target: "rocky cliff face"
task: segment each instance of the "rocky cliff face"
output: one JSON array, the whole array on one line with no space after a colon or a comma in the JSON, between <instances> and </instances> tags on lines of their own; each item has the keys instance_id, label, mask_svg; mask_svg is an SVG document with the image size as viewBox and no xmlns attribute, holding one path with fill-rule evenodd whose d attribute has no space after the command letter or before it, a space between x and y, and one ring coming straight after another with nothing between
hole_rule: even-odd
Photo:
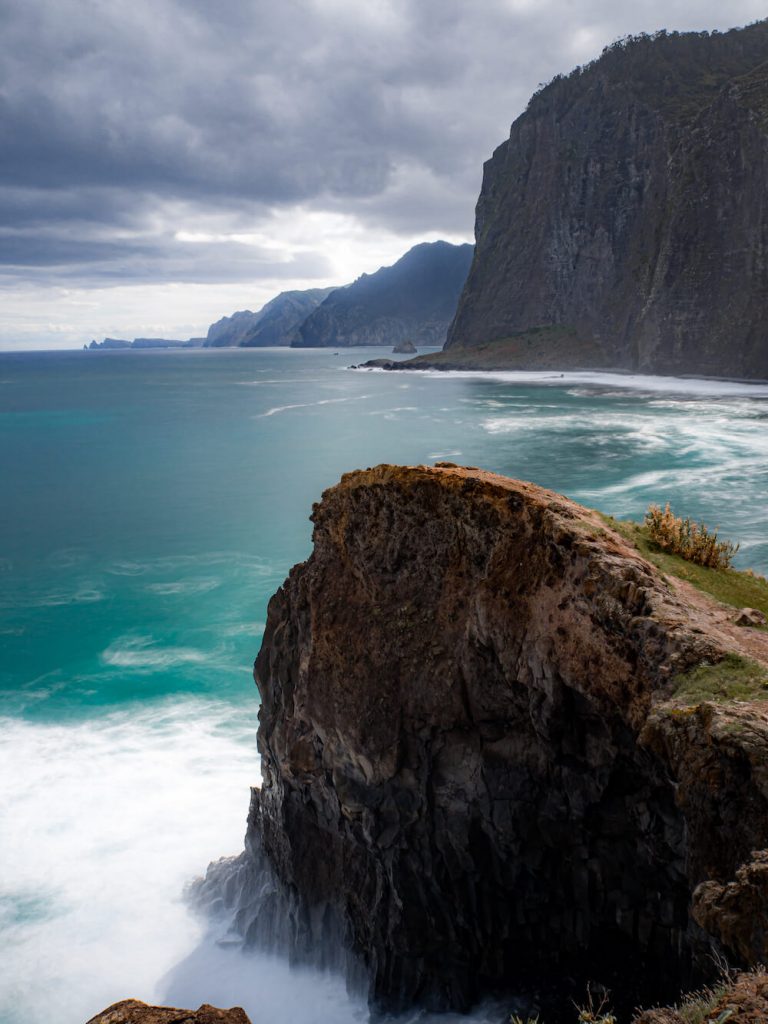
<instances>
[{"instance_id":1,"label":"rocky cliff face","mask_svg":"<svg viewBox=\"0 0 768 1024\"><path fill-rule=\"evenodd\" d=\"M671 998L711 974L713 951L742 962L765 961L768 948L768 826L768 633L736 627L725 608L681 581L672 586L597 515L553 493L491 474L448 466L382 467L346 475L314 509L314 551L273 597L255 673L262 699L258 742L265 783L253 795L246 852L237 862L215 864L203 889L238 911L237 927L249 942L270 941L300 959L340 938L366 973L372 1004L396 1010L412 1004L466 1008L485 990L539 988L551 999L546 1020L572 1019L571 1000L588 979L606 984L627 1008ZM696 699L690 681L717 672L723 700ZM751 681L738 704L727 699L730 675Z\"/></svg>"},{"instance_id":2,"label":"rocky cliff face","mask_svg":"<svg viewBox=\"0 0 768 1024\"><path fill-rule=\"evenodd\" d=\"M533 97L526 112L513 123L510 136L488 160L476 210L476 255L445 347L456 354L496 343L492 362L500 366L580 368L594 366L656 372L768 378L768 206L764 195L768 163L768 22L721 34L663 34L614 45L595 63L556 80ZM528 333L543 326L550 330L537 336Z\"/></svg>"},{"instance_id":3,"label":"rocky cliff face","mask_svg":"<svg viewBox=\"0 0 768 1024\"><path fill-rule=\"evenodd\" d=\"M334 291L301 325L294 347L352 346L359 345L389 345L408 340L418 345L443 345L472 257L472 247L468 245L455 246L441 241L416 245L391 267L382 268L374 274L364 275L351 285Z\"/></svg>"}]
</instances>

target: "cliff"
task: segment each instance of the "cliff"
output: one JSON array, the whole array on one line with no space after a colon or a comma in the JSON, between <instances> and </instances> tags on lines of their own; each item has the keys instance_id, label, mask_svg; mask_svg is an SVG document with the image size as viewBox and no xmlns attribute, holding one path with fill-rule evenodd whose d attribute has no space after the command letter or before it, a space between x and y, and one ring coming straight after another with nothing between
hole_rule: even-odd
<instances>
[{"instance_id":1,"label":"cliff","mask_svg":"<svg viewBox=\"0 0 768 1024\"><path fill-rule=\"evenodd\" d=\"M440 241L416 245L391 267L385 267L370 275L364 275L347 287L334 290L301 325L298 338L292 343L294 347L352 346L359 345L392 345L408 339L417 345L443 345L472 257L472 246L466 245L456 246Z\"/></svg>"},{"instance_id":2,"label":"cliff","mask_svg":"<svg viewBox=\"0 0 768 1024\"><path fill-rule=\"evenodd\" d=\"M304 321L334 289L328 288L299 291L289 291L281 293L274 299L267 303L260 312L258 322L243 334L239 342L242 347L288 346L297 339L299 328Z\"/></svg>"},{"instance_id":3,"label":"cliff","mask_svg":"<svg viewBox=\"0 0 768 1024\"><path fill-rule=\"evenodd\" d=\"M768 22L761 23L725 33L662 34L631 39L608 48L597 61L553 82L536 94L486 165L476 212L476 246L474 260L439 365L577 369L588 367L768 379L768 205L764 199L768 167Z\"/></svg>"},{"instance_id":4,"label":"cliff","mask_svg":"<svg viewBox=\"0 0 768 1024\"><path fill-rule=\"evenodd\" d=\"M373 1006L397 1010L414 1004L465 1009L493 988L533 992L550 1022L572 1019L571 999L582 996L587 979L607 986L624 1009L676 999L682 989L712 977L714 953L743 964L766 961L768 942L768 632L736 626L737 613L680 579L663 575L607 520L550 491L483 472L444 465L431 468L383 466L345 475L314 509L314 551L272 598L255 673L262 701L258 739L264 782L253 794L245 855L213 866L200 890L204 899L236 910L236 926L248 943L268 942L302 960L319 950L329 963L344 964L333 943L352 951L346 966L362 965ZM746 584L768 599L766 585L744 576Z\"/></svg>"},{"instance_id":5,"label":"cliff","mask_svg":"<svg viewBox=\"0 0 768 1024\"><path fill-rule=\"evenodd\" d=\"M334 289L324 288L320 289L295 290L282 292L269 301L259 311L243 310L222 318L209 327L204 347L227 347L238 346L249 347L288 346L295 339L299 327L306 318Z\"/></svg>"}]
</instances>

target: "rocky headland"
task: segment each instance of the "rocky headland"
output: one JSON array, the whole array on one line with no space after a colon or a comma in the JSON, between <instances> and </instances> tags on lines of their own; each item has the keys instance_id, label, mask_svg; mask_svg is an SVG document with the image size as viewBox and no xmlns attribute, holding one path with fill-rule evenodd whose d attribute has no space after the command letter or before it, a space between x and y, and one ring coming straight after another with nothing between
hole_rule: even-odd
<instances>
[{"instance_id":1,"label":"rocky headland","mask_svg":"<svg viewBox=\"0 0 768 1024\"><path fill-rule=\"evenodd\" d=\"M681 991L712 979L718 956L743 967L767 960L768 940L768 631L735 625L739 612L641 555L630 530L547 490L477 470L441 464L434 467L382 466L345 475L314 509L314 551L272 598L255 673L262 701L258 739L264 786L253 791L245 854L211 866L197 898L229 914L247 943L281 949L293 958L339 966L367 986L372 1007L395 1010L418 1005L465 1009L491 991L526 992L548 1022L569 1020L587 982L605 985L619 1010L677 1000ZM757 603L768 597L765 583L727 569Z\"/></svg>"},{"instance_id":2,"label":"rocky headland","mask_svg":"<svg viewBox=\"0 0 768 1024\"><path fill-rule=\"evenodd\" d=\"M768 153L768 21L724 33L661 33L627 39L611 46L593 63L557 78L534 95L524 113L512 125L510 135L486 164L476 214L474 259L442 354L421 357L411 365L461 369L600 369L727 377L768 379L768 207L764 200Z\"/></svg>"}]
</instances>

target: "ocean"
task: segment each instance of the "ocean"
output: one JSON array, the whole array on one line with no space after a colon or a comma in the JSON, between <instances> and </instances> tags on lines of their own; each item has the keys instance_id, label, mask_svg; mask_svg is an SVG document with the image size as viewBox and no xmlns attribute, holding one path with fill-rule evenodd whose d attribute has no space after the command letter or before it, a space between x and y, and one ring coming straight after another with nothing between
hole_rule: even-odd
<instances>
[{"instance_id":1,"label":"ocean","mask_svg":"<svg viewBox=\"0 0 768 1024\"><path fill-rule=\"evenodd\" d=\"M0 1024L82 1024L105 1005L120 998L245 1006L256 1024L336 1024L367 1020L366 1010L336 978L290 969L277 959L214 946L182 897L185 885L214 859L241 851L250 785L260 781L255 739L258 698L251 674L270 597L291 567L311 551L311 504L346 471L383 462L423 463L447 459L534 481L613 515L640 519L649 502L671 502L674 511L702 519L742 545L736 564L768 573L768 385L593 374L407 374L348 370L348 364L388 353L383 350L265 350L0 353L0 942Z\"/></svg>"}]
</instances>

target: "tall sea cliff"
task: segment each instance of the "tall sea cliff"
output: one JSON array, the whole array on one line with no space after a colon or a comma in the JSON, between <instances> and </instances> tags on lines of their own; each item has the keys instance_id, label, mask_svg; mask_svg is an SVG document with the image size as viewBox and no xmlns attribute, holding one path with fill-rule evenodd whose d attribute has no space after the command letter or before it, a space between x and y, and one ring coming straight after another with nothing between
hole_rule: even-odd
<instances>
[{"instance_id":1,"label":"tall sea cliff","mask_svg":"<svg viewBox=\"0 0 768 1024\"><path fill-rule=\"evenodd\" d=\"M446 344L444 365L582 368L588 367L768 379L768 55L768 23L722 33L666 33L629 39L608 48L596 62L556 79L536 94L486 165L476 212L476 253Z\"/></svg>"}]
</instances>

